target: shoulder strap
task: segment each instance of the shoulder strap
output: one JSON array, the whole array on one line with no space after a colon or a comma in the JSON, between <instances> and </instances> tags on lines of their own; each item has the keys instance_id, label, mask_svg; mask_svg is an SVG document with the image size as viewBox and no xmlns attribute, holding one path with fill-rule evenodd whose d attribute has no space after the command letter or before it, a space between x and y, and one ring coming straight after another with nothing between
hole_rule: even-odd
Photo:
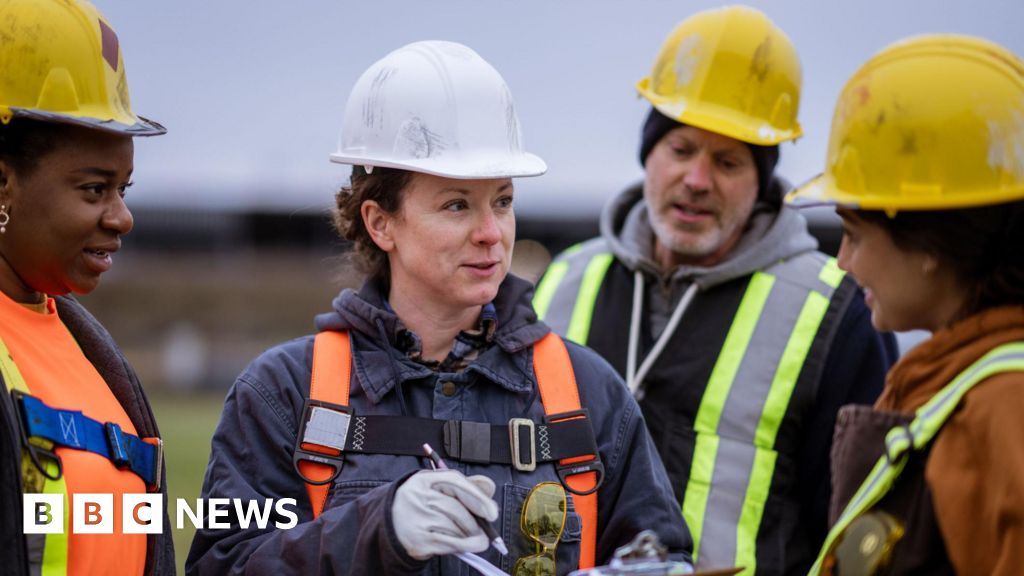
<instances>
[{"instance_id":1,"label":"shoulder strap","mask_svg":"<svg viewBox=\"0 0 1024 576\"><path fill-rule=\"evenodd\" d=\"M534 367L546 415L579 412L581 408L578 391L568 352L562 340L552 332L534 345ZM318 334L314 340L313 363L310 390L310 399L344 406L348 404L351 373L351 348L347 332L324 331ZM597 524L597 492L592 490L599 480L597 471L565 476L565 481L574 491L587 494L574 493L574 503L582 521L581 555L579 568L589 568L595 565ZM306 483L315 519L322 513L331 483L315 484ZM335 470L330 466L307 460L303 460L297 463L304 478L316 479L330 477ZM560 465L569 465L576 462L593 460L597 455L585 455L560 461Z\"/></svg>"},{"instance_id":2,"label":"shoulder strap","mask_svg":"<svg viewBox=\"0 0 1024 576\"><path fill-rule=\"evenodd\" d=\"M316 335L314 342L312 369L310 385L310 399L347 407L349 400L352 355L349 334L344 331L322 331ZM337 473L331 466L308 460L303 460L296 463L304 479L324 480ZM322 513L331 483L314 484L307 482L306 486L312 507L314 520ZM309 450L318 451L315 446L303 446Z\"/></svg>"},{"instance_id":3,"label":"shoulder strap","mask_svg":"<svg viewBox=\"0 0 1024 576\"><path fill-rule=\"evenodd\" d=\"M963 371L916 411L914 420L909 424L891 429L886 435L885 450L831 529L810 574L820 574L825 555L850 523L858 516L868 510L885 496L897 480L906 462L905 455L911 450L920 450L929 444L967 393L977 384L996 374L1008 372L1024 372L1024 341L1006 344L996 347Z\"/></svg>"},{"instance_id":4,"label":"shoulder strap","mask_svg":"<svg viewBox=\"0 0 1024 576\"><path fill-rule=\"evenodd\" d=\"M545 412L548 416L565 413L580 412L581 406L577 385L568 352L562 339L552 332L534 344L534 368ZM564 480L574 492L573 497L577 513L581 515L582 525L581 552L579 569L592 568L595 564L597 531L597 492L593 489L600 480L597 471L566 476ZM560 465L569 465L578 462L593 460L597 455L587 455L561 460Z\"/></svg>"}]
</instances>

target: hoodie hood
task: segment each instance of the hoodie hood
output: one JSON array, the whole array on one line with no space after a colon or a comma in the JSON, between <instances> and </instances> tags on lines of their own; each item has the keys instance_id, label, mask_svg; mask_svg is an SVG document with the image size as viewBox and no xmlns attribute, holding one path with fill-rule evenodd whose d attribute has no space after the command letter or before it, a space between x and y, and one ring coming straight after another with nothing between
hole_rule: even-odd
<instances>
[{"instance_id":1,"label":"hoodie hood","mask_svg":"<svg viewBox=\"0 0 1024 576\"><path fill-rule=\"evenodd\" d=\"M654 234L647 205L643 198L643 183L639 182L626 189L605 206L600 219L600 232L614 255L632 271L640 271L653 276L677 282L696 283L702 290L763 269L781 260L817 249L817 240L808 232L805 219L794 208L784 205L779 211L762 202L757 203L739 242L723 261L711 267L682 265L670 271L662 271L653 256ZM773 177L771 185L780 196L788 186L779 177Z\"/></svg>"}]
</instances>

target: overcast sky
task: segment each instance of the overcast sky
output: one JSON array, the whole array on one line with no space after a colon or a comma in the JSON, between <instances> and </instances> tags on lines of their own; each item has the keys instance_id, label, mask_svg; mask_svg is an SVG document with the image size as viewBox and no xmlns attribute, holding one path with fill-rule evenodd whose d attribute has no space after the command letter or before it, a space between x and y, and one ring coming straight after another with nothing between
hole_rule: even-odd
<instances>
[{"instance_id":1,"label":"overcast sky","mask_svg":"<svg viewBox=\"0 0 1024 576\"><path fill-rule=\"evenodd\" d=\"M330 205L332 192L347 179L348 167L329 163L328 156L335 149L344 105L353 82L370 64L397 47L413 41L436 38L470 45L504 75L516 102L527 149L546 159L550 171L544 176L517 181L517 212L534 214L545 211L594 213L607 198L641 175L636 156L639 128L649 106L635 96L634 83L647 73L664 38L677 23L693 12L722 4L707 1L583 0L363 0L94 0L117 30L124 51L134 111L167 125L169 135L136 141L136 187L131 190L130 205L242 210L271 207L283 210L321 210ZM847 78L874 52L900 38L926 32L954 32L980 35L1024 55L1024 4L1021 0L867 1L785 1L749 3L765 12L791 37L803 62L803 88L800 117L806 135L795 144L783 144L780 174L799 183L822 170L834 101Z\"/></svg>"}]
</instances>

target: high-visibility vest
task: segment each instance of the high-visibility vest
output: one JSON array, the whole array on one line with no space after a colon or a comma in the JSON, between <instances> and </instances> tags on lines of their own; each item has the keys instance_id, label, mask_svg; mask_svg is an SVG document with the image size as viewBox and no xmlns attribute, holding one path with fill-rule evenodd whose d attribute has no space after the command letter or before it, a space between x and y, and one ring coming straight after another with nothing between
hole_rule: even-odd
<instances>
[{"instance_id":1,"label":"high-visibility vest","mask_svg":"<svg viewBox=\"0 0 1024 576\"><path fill-rule=\"evenodd\" d=\"M699 382L681 366L674 380L681 386L705 387L693 417L694 447L685 487L674 486L682 497L682 511L694 539L694 560L703 566L745 565L744 574L754 574L757 564L757 546L766 504L776 477L776 459L781 450L777 442L790 405L799 394L800 405L812 402L817 388L800 389L796 384L810 375L803 374L811 349L827 351L827 347L813 348L818 336L830 338L855 290L832 257L809 251L749 275L733 308L713 308L718 315L712 322L720 327L721 313L733 315L709 377ZM593 347L615 365L625 357L608 357L608 345L625 349L629 314L630 299L620 286L613 303L601 294L611 280L621 283L628 272L618 265L605 240L595 239L566 250L549 268L536 291L533 307L544 322L569 339ZM704 313L722 289L716 287L706 296L699 292L684 316ZM608 322L597 323L601 316L615 315L617 340L610 344ZM673 367L671 341L660 358ZM707 325L685 324L687 333L708 329ZM824 353L813 360L819 370L824 364ZM655 363L648 379L659 370L660 361ZM795 453L795 444L784 450ZM670 456L662 452L666 465Z\"/></svg>"},{"instance_id":2,"label":"high-visibility vest","mask_svg":"<svg viewBox=\"0 0 1024 576\"><path fill-rule=\"evenodd\" d=\"M927 402L915 411L915 417L909 425L893 427L885 436L885 451L848 503L831 529L811 571L811 575L820 574L824 557L840 535L857 517L868 511L892 489L907 463L911 450L920 451L927 448L964 397L974 386L994 375L1006 372L1024 372L1024 342L1016 342L999 346L990 351L956 376Z\"/></svg>"},{"instance_id":3,"label":"high-visibility vest","mask_svg":"<svg viewBox=\"0 0 1024 576\"><path fill-rule=\"evenodd\" d=\"M563 341L554 332L549 334L533 345L534 368L545 413L549 415L579 411L581 406L571 361ZM348 407L351 378L352 351L348 333L343 331L325 331L317 334L314 341L313 361L310 385L310 399L344 407ZM564 481L573 492L573 502L582 522L579 568L589 568L595 565L597 533L597 491L581 495L594 487L598 479L595 472L564 476ZM333 467L308 460L296 462L304 479L327 480L337 473ZM331 483L318 484L307 482L306 486L315 519L323 511ZM558 464L565 465L588 459L584 456L562 460ZM303 447L315 450L314 446Z\"/></svg>"}]
</instances>

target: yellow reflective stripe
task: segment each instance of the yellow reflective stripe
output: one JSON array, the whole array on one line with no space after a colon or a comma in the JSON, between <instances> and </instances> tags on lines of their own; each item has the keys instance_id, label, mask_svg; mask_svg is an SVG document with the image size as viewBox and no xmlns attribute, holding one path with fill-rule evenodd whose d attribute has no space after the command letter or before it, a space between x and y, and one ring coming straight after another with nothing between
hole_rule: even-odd
<instances>
[{"instance_id":1,"label":"yellow reflective stripe","mask_svg":"<svg viewBox=\"0 0 1024 576\"><path fill-rule=\"evenodd\" d=\"M736 542L736 558L735 565L745 567L744 571L739 574L746 576L753 575L756 571L756 552L757 536L771 485L777 457L777 451L757 448L737 529Z\"/></svg>"},{"instance_id":2,"label":"yellow reflective stripe","mask_svg":"<svg viewBox=\"0 0 1024 576\"><path fill-rule=\"evenodd\" d=\"M819 279L826 284L835 289L839 286L845 274L838 266L836 258L829 257L819 273Z\"/></svg>"},{"instance_id":3,"label":"yellow reflective stripe","mask_svg":"<svg viewBox=\"0 0 1024 576\"><path fill-rule=\"evenodd\" d=\"M829 306L829 299L816 292L811 292L805 301L793 330L788 340L768 394L755 435L755 445L757 449L737 528L736 565L747 567L743 574L753 574L756 567L756 541L773 476L777 453L774 449L776 439L807 355Z\"/></svg>"},{"instance_id":4,"label":"yellow reflective stripe","mask_svg":"<svg viewBox=\"0 0 1024 576\"><path fill-rule=\"evenodd\" d=\"M613 255L608 253L595 255L588 264L584 274L567 331L566 338L584 346L588 337L596 299L606 272L614 259Z\"/></svg>"},{"instance_id":5,"label":"yellow reflective stripe","mask_svg":"<svg viewBox=\"0 0 1024 576\"><path fill-rule=\"evenodd\" d=\"M834 543L854 519L877 503L889 490L900 475L908 459L901 456L912 446L909 441L903 444L895 454L896 464L891 463L889 452L890 444L897 435L904 436L906 430L916 430L913 446L922 447L930 443L952 412L972 387L997 373L1016 371L1024 372L1024 359L1004 356L1024 354L1024 343L1018 342L996 347L963 371L915 412L916 418L906 427L895 427L886 436L886 453L879 458L874 467L849 501L836 522L831 528L809 573L813 576L819 574L826 555Z\"/></svg>"},{"instance_id":6,"label":"yellow reflective stripe","mask_svg":"<svg viewBox=\"0 0 1024 576\"><path fill-rule=\"evenodd\" d=\"M561 261L552 264L545 273L541 281L537 286L533 302L533 306L537 315L539 320L544 320L556 290L560 284L568 270L569 266L568 261Z\"/></svg>"},{"instance_id":7,"label":"yellow reflective stripe","mask_svg":"<svg viewBox=\"0 0 1024 576\"><path fill-rule=\"evenodd\" d=\"M682 513L690 530L693 541L693 558L696 562L700 549L700 541L703 525L703 520L710 491L710 487L719 443L719 436L712 434L703 434L697 433L693 460L682 507Z\"/></svg>"},{"instance_id":8,"label":"yellow reflective stripe","mask_svg":"<svg viewBox=\"0 0 1024 576\"><path fill-rule=\"evenodd\" d=\"M700 404L694 426L698 433L716 433L719 420L727 397L746 351L755 328L775 280L773 276L756 272L751 278L712 372Z\"/></svg>"},{"instance_id":9,"label":"yellow reflective stripe","mask_svg":"<svg viewBox=\"0 0 1024 576\"><path fill-rule=\"evenodd\" d=\"M774 448L776 437L787 409L808 352L814 340L829 306L829 299L816 292L811 292L805 301L786 346L772 382L755 435L755 445L764 448Z\"/></svg>"},{"instance_id":10,"label":"yellow reflective stripe","mask_svg":"<svg viewBox=\"0 0 1024 576\"><path fill-rule=\"evenodd\" d=\"M70 509L71 503L67 493L67 488L63 474L57 481L46 479L44 493L53 494L61 494L64 498L63 533L57 534L47 534L45 540L42 567L42 576L66 576L68 569L68 536L70 532ZM55 475L57 471L55 462L46 461L48 474Z\"/></svg>"},{"instance_id":11,"label":"yellow reflective stripe","mask_svg":"<svg viewBox=\"0 0 1024 576\"><path fill-rule=\"evenodd\" d=\"M697 435L691 467L691 472L684 497L683 512L694 541L694 560L699 552L699 545L718 446L717 427L728 395L755 328L775 281L774 276L756 272L751 278L712 372L700 404L694 426Z\"/></svg>"},{"instance_id":12,"label":"yellow reflective stripe","mask_svg":"<svg viewBox=\"0 0 1024 576\"><path fill-rule=\"evenodd\" d=\"M0 373L3 377L8 393L14 389L28 394L29 390L12 358L8 349L2 339L0 339Z\"/></svg>"},{"instance_id":13,"label":"yellow reflective stripe","mask_svg":"<svg viewBox=\"0 0 1024 576\"><path fill-rule=\"evenodd\" d=\"M52 494L62 494L65 502L63 519L64 529L62 534L47 534L45 537L41 576L63 576L67 575L68 555L68 535L70 531L70 505L67 493L67 488L63 475L57 481L44 478L43 493ZM15 389L25 393L30 393L29 389L2 339L0 339L0 369L8 392ZM34 470L35 465L23 449L22 460L22 470L29 466ZM58 470L55 462L44 460L44 464L47 468L47 474L56 475ZM52 449L52 442L46 442L46 449Z\"/></svg>"}]
</instances>

